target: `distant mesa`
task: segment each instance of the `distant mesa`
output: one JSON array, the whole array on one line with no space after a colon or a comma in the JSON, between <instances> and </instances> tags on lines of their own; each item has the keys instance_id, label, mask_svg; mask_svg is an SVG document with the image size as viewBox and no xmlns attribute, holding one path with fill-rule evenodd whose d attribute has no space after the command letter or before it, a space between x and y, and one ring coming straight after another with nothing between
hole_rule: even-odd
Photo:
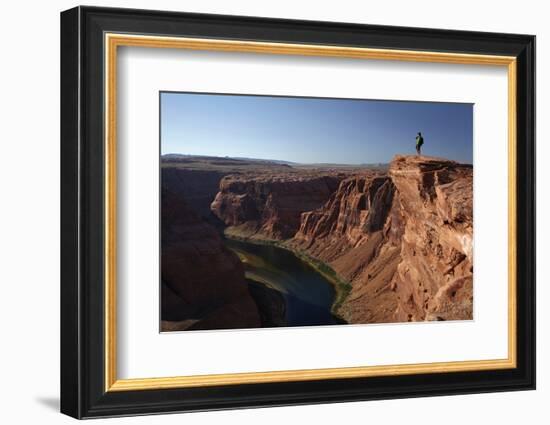
<instances>
[{"instance_id":1,"label":"distant mesa","mask_svg":"<svg viewBox=\"0 0 550 425\"><path fill-rule=\"evenodd\" d=\"M303 163L281 160L244 157L214 156L179 154L172 153L170 154L165 154L161 156L161 162L165 164L194 164L198 165L202 163L206 166L207 164L214 165L232 165L237 167L242 166L270 166L274 167L278 166L285 167L308 168L375 168L386 169L390 164L382 163L368 163L352 164L330 163Z\"/></svg>"},{"instance_id":2,"label":"distant mesa","mask_svg":"<svg viewBox=\"0 0 550 425\"><path fill-rule=\"evenodd\" d=\"M270 165L289 166L295 163L287 161L264 159L241 157L233 157L225 156L223 157L213 156L195 155L181 154L164 154L161 158L161 162L176 163L198 163L203 162L224 165L224 164L241 165L251 164L260 165Z\"/></svg>"}]
</instances>

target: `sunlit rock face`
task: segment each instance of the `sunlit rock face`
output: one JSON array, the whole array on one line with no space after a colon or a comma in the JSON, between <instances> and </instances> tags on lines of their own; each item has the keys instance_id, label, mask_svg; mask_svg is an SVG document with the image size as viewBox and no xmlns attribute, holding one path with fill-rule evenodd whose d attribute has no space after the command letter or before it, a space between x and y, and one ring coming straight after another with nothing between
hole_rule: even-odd
<instances>
[{"instance_id":1,"label":"sunlit rock face","mask_svg":"<svg viewBox=\"0 0 550 425\"><path fill-rule=\"evenodd\" d=\"M243 236L279 240L292 238L300 226L302 212L316 209L325 203L336 189L342 177L328 174L324 175L297 173L287 173L285 174L264 174L230 175L223 178L220 183L219 191L211 205L211 211L228 226L238 227Z\"/></svg>"},{"instance_id":2,"label":"sunlit rock face","mask_svg":"<svg viewBox=\"0 0 550 425\"><path fill-rule=\"evenodd\" d=\"M401 249L401 260L392 283L398 296L398 308L395 315L398 320L456 320L472 318L473 290L473 171L471 166L465 165L442 159L426 157L411 157L397 156L391 163L389 174L397 190L400 210L404 225Z\"/></svg>"}]
</instances>

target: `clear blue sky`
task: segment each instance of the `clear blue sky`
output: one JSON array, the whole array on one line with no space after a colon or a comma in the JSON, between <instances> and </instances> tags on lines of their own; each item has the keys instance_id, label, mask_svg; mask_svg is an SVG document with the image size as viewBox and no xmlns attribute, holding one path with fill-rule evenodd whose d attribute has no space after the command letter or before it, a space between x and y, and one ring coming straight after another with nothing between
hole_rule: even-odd
<instances>
[{"instance_id":1,"label":"clear blue sky","mask_svg":"<svg viewBox=\"0 0 550 425\"><path fill-rule=\"evenodd\" d=\"M283 160L302 163L330 163L351 164L389 162L395 154L415 154L415 138L418 131L422 132L424 139L423 154L443 157L466 163L472 163L473 137L473 104L306 98L180 93L162 92L161 97L161 154L174 153L198 155L244 157Z\"/></svg>"}]
</instances>

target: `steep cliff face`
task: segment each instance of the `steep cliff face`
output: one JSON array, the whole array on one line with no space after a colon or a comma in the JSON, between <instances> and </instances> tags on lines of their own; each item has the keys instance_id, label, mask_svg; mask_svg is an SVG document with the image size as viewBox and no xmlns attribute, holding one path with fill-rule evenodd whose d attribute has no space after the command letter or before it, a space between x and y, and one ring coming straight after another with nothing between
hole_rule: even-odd
<instances>
[{"instance_id":1,"label":"steep cliff face","mask_svg":"<svg viewBox=\"0 0 550 425\"><path fill-rule=\"evenodd\" d=\"M219 191L211 205L211 210L234 232L242 236L279 240L291 238L300 227L301 213L305 211L313 210L324 204L337 187L342 177L337 175L306 175L289 173L283 174L230 175L223 178L220 183Z\"/></svg>"},{"instance_id":2,"label":"steep cliff face","mask_svg":"<svg viewBox=\"0 0 550 425\"><path fill-rule=\"evenodd\" d=\"M354 247L367 235L382 230L391 206L395 189L390 179L386 176L371 173L363 175L350 177L340 183L338 188L325 205L316 210L302 213L300 227L294 238L295 242L317 254L321 258L326 260L338 255L341 247L335 249L330 247L335 243L349 247Z\"/></svg>"},{"instance_id":3,"label":"steep cliff face","mask_svg":"<svg viewBox=\"0 0 550 425\"><path fill-rule=\"evenodd\" d=\"M237 255L225 247L217 231L198 216L189 206L181 195L167 190L162 190L161 272L162 286L161 290L163 330L243 328L259 327L260 318L256 305L249 292L244 276L244 268Z\"/></svg>"},{"instance_id":4,"label":"steep cliff face","mask_svg":"<svg viewBox=\"0 0 550 425\"><path fill-rule=\"evenodd\" d=\"M404 223L404 229L401 248L401 260L392 283L398 297L398 308L395 315L398 320L429 320L472 319L473 298L473 213L472 206L473 190L472 186L473 178L472 167L441 159L422 157L396 157L390 167L389 174L397 190L401 215Z\"/></svg>"},{"instance_id":5,"label":"steep cliff face","mask_svg":"<svg viewBox=\"0 0 550 425\"><path fill-rule=\"evenodd\" d=\"M338 189L324 206L315 211L302 213L301 226L290 245L328 263L338 274L351 283L351 291L345 300L338 308L337 313L348 322L353 323L387 322L394 321L394 315L397 308L397 299L389 284L396 271L400 258L400 245L399 236L402 232L401 216L395 214L395 186L387 175L367 173L342 180Z\"/></svg>"},{"instance_id":6,"label":"steep cliff face","mask_svg":"<svg viewBox=\"0 0 550 425\"><path fill-rule=\"evenodd\" d=\"M164 166L161 171L161 184L162 188L174 193L181 195L185 200L188 206L201 217L208 220L212 219L212 213L210 209L210 204L217 193L220 185L220 181L227 173L222 171L212 170L193 170L177 167L172 167Z\"/></svg>"},{"instance_id":7,"label":"steep cliff face","mask_svg":"<svg viewBox=\"0 0 550 425\"><path fill-rule=\"evenodd\" d=\"M351 284L351 290L336 312L349 323L359 323L432 320L472 319L472 231L472 167L443 159L420 156L395 156L388 172L366 171L352 175L324 176L297 182L284 177L274 178L242 176L228 176L221 181L220 190L211 206L213 212L231 228L241 229L242 235L283 241L286 246L309 255L330 265L336 273Z\"/></svg>"}]
</instances>

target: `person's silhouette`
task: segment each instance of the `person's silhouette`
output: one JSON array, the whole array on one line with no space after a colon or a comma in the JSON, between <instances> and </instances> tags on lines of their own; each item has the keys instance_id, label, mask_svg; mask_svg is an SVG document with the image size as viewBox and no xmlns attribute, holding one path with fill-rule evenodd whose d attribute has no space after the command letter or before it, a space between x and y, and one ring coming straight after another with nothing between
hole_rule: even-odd
<instances>
[{"instance_id":1,"label":"person's silhouette","mask_svg":"<svg viewBox=\"0 0 550 425\"><path fill-rule=\"evenodd\" d=\"M417 155L421 155L421 148L424 142L424 140L420 132L419 131L416 137L416 149Z\"/></svg>"}]
</instances>

